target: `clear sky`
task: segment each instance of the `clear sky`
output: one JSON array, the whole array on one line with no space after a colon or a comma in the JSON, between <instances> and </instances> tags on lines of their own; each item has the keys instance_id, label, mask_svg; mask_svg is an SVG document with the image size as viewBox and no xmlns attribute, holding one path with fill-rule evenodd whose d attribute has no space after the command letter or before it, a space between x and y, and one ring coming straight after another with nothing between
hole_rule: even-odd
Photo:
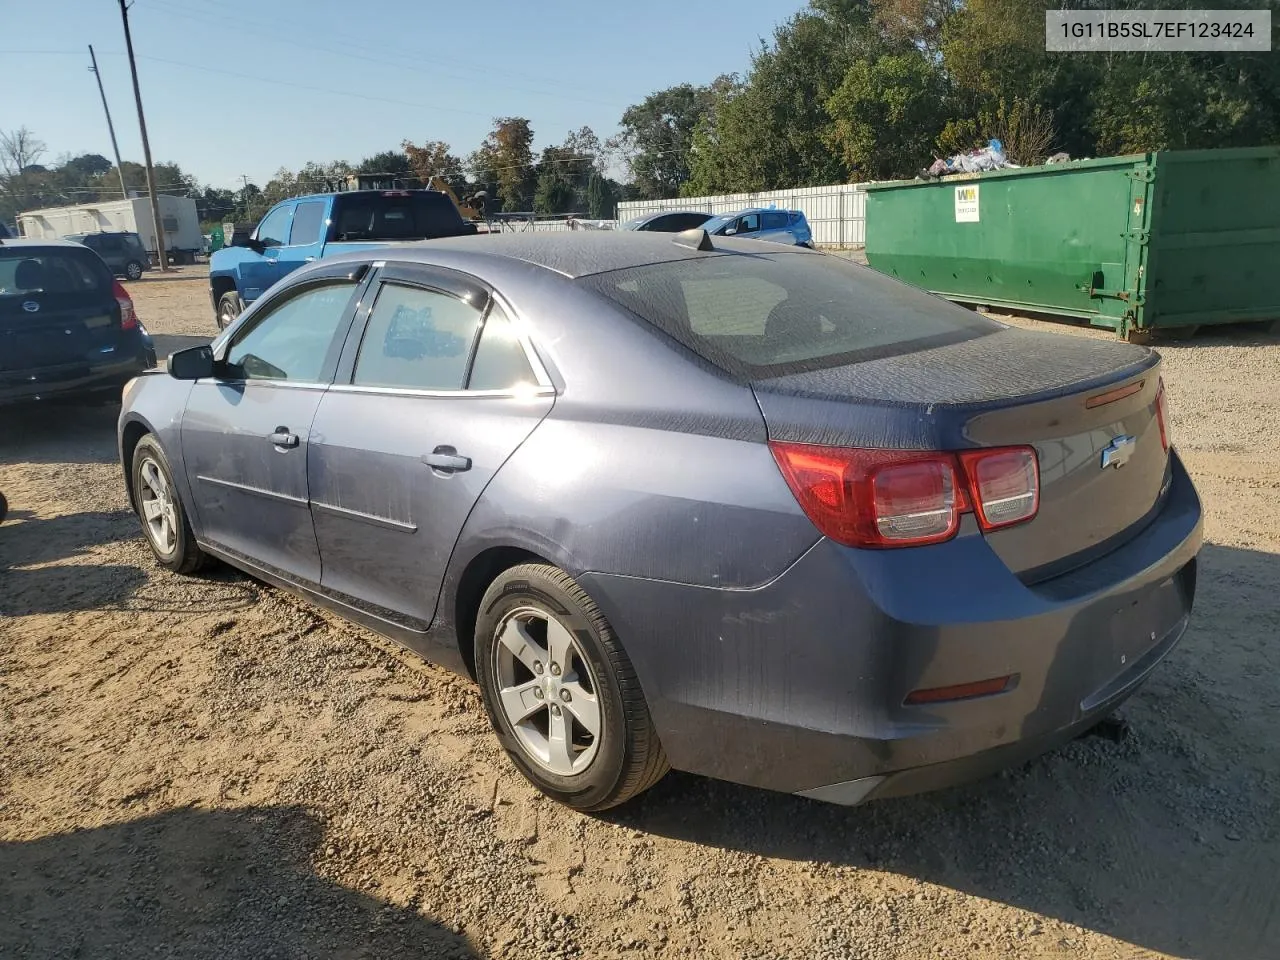
<instances>
[{"instance_id":1,"label":"clear sky","mask_svg":"<svg viewBox=\"0 0 1280 960\"><path fill-rule=\"evenodd\" d=\"M536 148L560 142L568 131L589 124L602 139L614 133L623 110L653 91L682 82L706 83L721 73L744 72L760 38L806 4L801 0L646 0L612 4L582 0L495 0L451 3L427 0L136 0L129 11L154 161L175 161L205 184L236 188L242 174L261 185L281 166L295 169L308 161L355 161L405 140L445 139L463 157L480 143L495 116L525 116L534 127ZM124 159L143 160L117 0L0 0L0 131L26 126L49 147L45 163L65 153L112 153L98 94L89 66L87 44L94 44Z\"/></svg>"}]
</instances>

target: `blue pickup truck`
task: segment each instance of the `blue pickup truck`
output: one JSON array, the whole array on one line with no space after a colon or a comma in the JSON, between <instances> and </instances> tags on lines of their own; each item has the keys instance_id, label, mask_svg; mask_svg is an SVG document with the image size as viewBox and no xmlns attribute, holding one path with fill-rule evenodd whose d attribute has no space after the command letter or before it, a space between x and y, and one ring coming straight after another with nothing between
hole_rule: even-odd
<instances>
[{"instance_id":1,"label":"blue pickup truck","mask_svg":"<svg viewBox=\"0 0 1280 960\"><path fill-rule=\"evenodd\" d=\"M357 249L418 240L476 234L477 226L464 220L446 193L429 190L357 190L292 198L273 206L246 240L213 253L210 263L210 292L218 327L225 328L251 303L285 275L313 260Z\"/></svg>"}]
</instances>

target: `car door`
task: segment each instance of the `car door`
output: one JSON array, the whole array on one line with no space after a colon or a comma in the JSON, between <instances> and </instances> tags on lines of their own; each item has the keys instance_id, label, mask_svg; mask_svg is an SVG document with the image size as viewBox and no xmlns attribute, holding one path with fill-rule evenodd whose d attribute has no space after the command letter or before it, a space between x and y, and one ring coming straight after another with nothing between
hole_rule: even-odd
<instances>
[{"instance_id":1,"label":"car door","mask_svg":"<svg viewBox=\"0 0 1280 960\"><path fill-rule=\"evenodd\" d=\"M321 256L328 223L328 212L330 201L326 199L306 199L298 201L293 210L287 242L276 249L277 280Z\"/></svg>"},{"instance_id":2,"label":"car door","mask_svg":"<svg viewBox=\"0 0 1280 960\"><path fill-rule=\"evenodd\" d=\"M309 505L307 461L315 412L335 370L356 303L361 275L352 273L350 264L283 290L252 311L230 340L218 347L219 376L194 382L181 425L181 445L203 541L293 581L319 584L320 562Z\"/></svg>"},{"instance_id":3,"label":"car door","mask_svg":"<svg viewBox=\"0 0 1280 960\"><path fill-rule=\"evenodd\" d=\"M744 237L758 237L761 227L760 213L752 213L741 216L738 220L735 226L736 232L735 236Z\"/></svg>"},{"instance_id":4,"label":"car door","mask_svg":"<svg viewBox=\"0 0 1280 960\"><path fill-rule=\"evenodd\" d=\"M280 278L278 259L281 247L288 241L293 209L296 201L288 201L273 208L259 224L252 236L265 247L261 254L246 248L239 268L241 279L241 295L247 304L255 301Z\"/></svg>"},{"instance_id":5,"label":"car door","mask_svg":"<svg viewBox=\"0 0 1280 960\"><path fill-rule=\"evenodd\" d=\"M510 313L476 280L451 271L392 264L383 270L372 307L350 336L335 385L323 396L313 427L308 467L315 528L323 562L322 587L366 612L414 629L425 629L434 615L446 566L468 514L495 473L551 409L555 393Z\"/></svg>"},{"instance_id":6,"label":"car door","mask_svg":"<svg viewBox=\"0 0 1280 960\"><path fill-rule=\"evenodd\" d=\"M757 237L764 240L794 244L796 240L789 230L788 217L786 211L765 211L760 215L761 221L761 229Z\"/></svg>"}]
</instances>

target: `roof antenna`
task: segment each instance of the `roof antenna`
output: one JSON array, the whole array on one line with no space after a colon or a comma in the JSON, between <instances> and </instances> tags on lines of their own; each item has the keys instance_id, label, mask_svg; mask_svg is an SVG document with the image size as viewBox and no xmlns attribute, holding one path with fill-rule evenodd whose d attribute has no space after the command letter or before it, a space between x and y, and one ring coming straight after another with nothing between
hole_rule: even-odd
<instances>
[{"instance_id":1,"label":"roof antenna","mask_svg":"<svg viewBox=\"0 0 1280 960\"><path fill-rule=\"evenodd\" d=\"M714 250L711 238L706 230L699 227L683 231L674 235L673 242L679 245L700 251L710 251Z\"/></svg>"}]
</instances>

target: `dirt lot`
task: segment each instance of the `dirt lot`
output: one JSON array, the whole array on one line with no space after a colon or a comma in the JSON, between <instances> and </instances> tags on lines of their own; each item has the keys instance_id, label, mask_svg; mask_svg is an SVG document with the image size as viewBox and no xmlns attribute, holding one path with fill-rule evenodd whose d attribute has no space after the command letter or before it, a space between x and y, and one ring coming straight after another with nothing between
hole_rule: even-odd
<instances>
[{"instance_id":1,"label":"dirt lot","mask_svg":"<svg viewBox=\"0 0 1280 960\"><path fill-rule=\"evenodd\" d=\"M472 686L270 588L224 569L199 580L157 571L128 510L114 450L114 408L0 413L0 485L15 512L0 530L0 957L189 958L611 957L822 958L1011 957L1100 958L1168 956L1237 960L1277 956L1280 933L1280 731L1280 386L1280 341L1245 330L1164 346L1176 441L1206 501L1207 531L1196 614L1186 640L1126 709L1132 734L1121 743L1091 737L995 779L948 792L849 810L675 774L634 805L601 818L577 815L540 798L496 749ZM131 285L141 316L166 351L212 334L212 317L198 268ZM1056 325L1063 335L1107 336Z\"/></svg>"}]
</instances>

